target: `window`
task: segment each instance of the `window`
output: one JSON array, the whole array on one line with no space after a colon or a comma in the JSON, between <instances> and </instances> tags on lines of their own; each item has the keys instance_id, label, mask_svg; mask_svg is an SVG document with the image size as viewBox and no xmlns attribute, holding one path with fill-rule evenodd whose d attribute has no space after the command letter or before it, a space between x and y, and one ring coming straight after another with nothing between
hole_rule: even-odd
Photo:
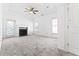
<instances>
[{"instance_id":1,"label":"window","mask_svg":"<svg viewBox=\"0 0 79 59\"><path fill-rule=\"evenodd\" d=\"M36 27L38 27L38 23L36 21L35 26Z\"/></svg>"},{"instance_id":2,"label":"window","mask_svg":"<svg viewBox=\"0 0 79 59\"><path fill-rule=\"evenodd\" d=\"M35 22L34 27L36 28L33 30L38 31L38 24L39 26L38 22Z\"/></svg>"},{"instance_id":3,"label":"window","mask_svg":"<svg viewBox=\"0 0 79 59\"><path fill-rule=\"evenodd\" d=\"M6 31L7 37L15 36L15 28L16 30L15 25L15 21L9 20L7 22L7 30Z\"/></svg>"},{"instance_id":4,"label":"window","mask_svg":"<svg viewBox=\"0 0 79 59\"><path fill-rule=\"evenodd\" d=\"M52 32L54 33L58 33L58 25L57 27L58 23L58 19L53 19L52 22Z\"/></svg>"}]
</instances>

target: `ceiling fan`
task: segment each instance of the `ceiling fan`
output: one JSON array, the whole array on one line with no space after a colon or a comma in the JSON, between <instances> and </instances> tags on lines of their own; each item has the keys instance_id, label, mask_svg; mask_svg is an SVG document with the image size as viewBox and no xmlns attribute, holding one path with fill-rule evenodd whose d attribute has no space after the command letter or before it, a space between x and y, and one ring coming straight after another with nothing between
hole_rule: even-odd
<instances>
[{"instance_id":1,"label":"ceiling fan","mask_svg":"<svg viewBox=\"0 0 79 59\"><path fill-rule=\"evenodd\" d=\"M35 14L38 12L39 12L39 11L32 7L28 7L30 8L25 8L26 11L24 12L27 12Z\"/></svg>"}]
</instances>

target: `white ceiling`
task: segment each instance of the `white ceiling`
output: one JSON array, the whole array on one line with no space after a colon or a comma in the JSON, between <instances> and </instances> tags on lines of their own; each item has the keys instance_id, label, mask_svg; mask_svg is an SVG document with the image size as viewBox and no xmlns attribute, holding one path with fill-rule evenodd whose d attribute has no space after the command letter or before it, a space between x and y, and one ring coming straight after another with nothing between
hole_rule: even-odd
<instances>
[{"instance_id":1,"label":"white ceiling","mask_svg":"<svg viewBox=\"0 0 79 59\"><path fill-rule=\"evenodd\" d=\"M62 5L64 4L54 3L8 3L3 6L6 6L7 10L10 11L16 12L22 15L30 17L33 19L34 18L39 17L45 15L43 16L47 15L52 14L57 12L57 8L58 8ZM35 14L30 14L27 12L23 12L26 10L24 9L28 7L31 6L40 11L38 13L34 15Z\"/></svg>"}]
</instances>

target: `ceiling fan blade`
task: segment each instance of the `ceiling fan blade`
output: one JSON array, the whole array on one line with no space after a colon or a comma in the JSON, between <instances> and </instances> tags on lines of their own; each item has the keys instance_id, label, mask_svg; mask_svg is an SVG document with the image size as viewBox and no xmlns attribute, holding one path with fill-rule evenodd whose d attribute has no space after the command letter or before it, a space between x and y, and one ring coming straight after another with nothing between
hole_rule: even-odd
<instances>
[{"instance_id":1,"label":"ceiling fan blade","mask_svg":"<svg viewBox=\"0 0 79 59\"><path fill-rule=\"evenodd\" d=\"M30 11L33 11L34 9L35 8L30 8Z\"/></svg>"},{"instance_id":2,"label":"ceiling fan blade","mask_svg":"<svg viewBox=\"0 0 79 59\"><path fill-rule=\"evenodd\" d=\"M38 10L34 10L34 12L40 12Z\"/></svg>"},{"instance_id":3,"label":"ceiling fan blade","mask_svg":"<svg viewBox=\"0 0 79 59\"><path fill-rule=\"evenodd\" d=\"M33 14L37 14L34 12L33 10Z\"/></svg>"},{"instance_id":4,"label":"ceiling fan blade","mask_svg":"<svg viewBox=\"0 0 79 59\"><path fill-rule=\"evenodd\" d=\"M29 8L24 8L27 10L29 10Z\"/></svg>"},{"instance_id":5,"label":"ceiling fan blade","mask_svg":"<svg viewBox=\"0 0 79 59\"><path fill-rule=\"evenodd\" d=\"M27 12L29 11L25 11L23 12Z\"/></svg>"}]
</instances>

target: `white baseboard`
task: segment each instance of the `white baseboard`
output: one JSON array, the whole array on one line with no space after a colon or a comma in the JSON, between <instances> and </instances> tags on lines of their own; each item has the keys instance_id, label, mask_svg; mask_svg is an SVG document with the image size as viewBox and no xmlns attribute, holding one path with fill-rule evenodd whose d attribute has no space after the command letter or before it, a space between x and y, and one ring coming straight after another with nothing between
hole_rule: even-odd
<instances>
[{"instance_id":1,"label":"white baseboard","mask_svg":"<svg viewBox=\"0 0 79 59\"><path fill-rule=\"evenodd\" d=\"M79 56L79 48L75 48L73 49L69 49L69 51Z\"/></svg>"},{"instance_id":2,"label":"white baseboard","mask_svg":"<svg viewBox=\"0 0 79 59\"><path fill-rule=\"evenodd\" d=\"M62 51L71 53L75 56L79 56L79 54L75 52L71 51L73 50L68 50L67 48L67 50L63 48L64 49L58 48L59 50L63 50Z\"/></svg>"}]
</instances>

